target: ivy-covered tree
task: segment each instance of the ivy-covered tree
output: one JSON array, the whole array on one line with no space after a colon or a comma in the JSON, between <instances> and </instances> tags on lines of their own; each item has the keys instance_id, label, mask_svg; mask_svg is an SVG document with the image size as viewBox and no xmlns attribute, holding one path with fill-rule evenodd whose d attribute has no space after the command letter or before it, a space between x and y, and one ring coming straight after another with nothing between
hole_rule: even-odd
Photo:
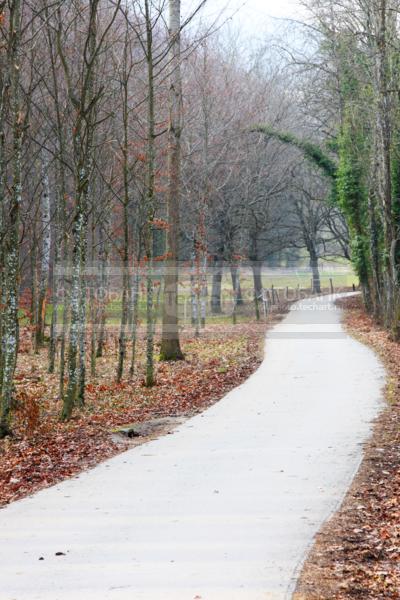
<instances>
[{"instance_id":1,"label":"ivy-covered tree","mask_svg":"<svg viewBox=\"0 0 400 600\"><path fill-rule=\"evenodd\" d=\"M368 227L368 194L366 186L365 169L365 154L364 147L365 143L362 135L353 124L350 116L346 116L344 125L339 138L339 164L337 176L338 203L347 220L350 232L351 250L352 261L360 281L366 306L369 311L372 307L371 303L370 280L370 261Z\"/></svg>"}]
</instances>

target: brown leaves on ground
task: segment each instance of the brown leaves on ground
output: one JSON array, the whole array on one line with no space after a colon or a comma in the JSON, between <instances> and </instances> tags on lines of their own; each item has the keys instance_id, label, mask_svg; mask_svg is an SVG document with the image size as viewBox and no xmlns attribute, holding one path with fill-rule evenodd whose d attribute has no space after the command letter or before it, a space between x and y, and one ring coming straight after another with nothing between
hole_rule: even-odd
<instances>
[{"instance_id":1,"label":"brown leaves on ground","mask_svg":"<svg viewBox=\"0 0 400 600\"><path fill-rule=\"evenodd\" d=\"M296 599L301 600L333 600L354 599L365 600L400 599L400 344L390 340L387 332L375 324L362 308L360 298L350 298L339 302L346 309L345 322L349 332L378 352L387 368L389 376L387 391L388 407L377 421L372 439L368 444L361 469L339 512L328 522L319 535L301 576Z\"/></svg>"},{"instance_id":2,"label":"brown leaves on ground","mask_svg":"<svg viewBox=\"0 0 400 600\"><path fill-rule=\"evenodd\" d=\"M14 437L0 441L0 505L6 504L41 488L46 487L78 473L125 449L129 443L123 440L116 442L111 433L115 427L156 417L177 416L190 416L202 411L244 380L257 368L261 361L265 327L258 325L243 324L235 326L214 326L203 333L200 339L182 339L186 360L175 363L158 363L157 368L157 385L150 389L143 386L143 372L139 372L132 380L126 380L119 384L115 383L117 353L115 341L111 338L104 358L97 360L97 377L88 382L85 409L66 424L59 423L61 404L57 397L59 376L47 374L47 351L34 355L26 349L20 354L16 383L16 415L13 426Z\"/></svg>"}]
</instances>

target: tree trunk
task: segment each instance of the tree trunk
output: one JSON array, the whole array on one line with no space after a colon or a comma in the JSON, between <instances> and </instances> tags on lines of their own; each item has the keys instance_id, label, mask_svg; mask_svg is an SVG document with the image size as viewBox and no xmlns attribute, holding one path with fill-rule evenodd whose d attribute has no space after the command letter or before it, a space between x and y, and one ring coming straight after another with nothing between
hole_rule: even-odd
<instances>
[{"instance_id":1,"label":"tree trunk","mask_svg":"<svg viewBox=\"0 0 400 600\"><path fill-rule=\"evenodd\" d=\"M321 294L321 285L319 268L318 259L317 253L316 253L314 248L309 248L310 262L310 266L312 274L312 294Z\"/></svg>"},{"instance_id":2,"label":"tree trunk","mask_svg":"<svg viewBox=\"0 0 400 600\"><path fill-rule=\"evenodd\" d=\"M244 304L241 287L239 275L239 266L235 264L232 264L230 269L231 271L232 287L235 292L235 300L236 306L240 306Z\"/></svg>"},{"instance_id":3,"label":"tree trunk","mask_svg":"<svg viewBox=\"0 0 400 600\"><path fill-rule=\"evenodd\" d=\"M2 346L3 352L0 395L0 439L10 434L11 427L11 412L13 389L13 381L17 361L19 334L18 309L19 297L19 236L20 208L22 196L22 184L21 171L22 149L23 121L20 105L20 67L19 62L21 26L21 0L14 0L9 3L10 12L9 21L10 33L9 64L10 96L12 119L12 141L13 145L12 158L12 185L9 212L9 222L5 245L5 271L6 299L4 315Z\"/></svg>"},{"instance_id":4,"label":"tree trunk","mask_svg":"<svg viewBox=\"0 0 400 600\"><path fill-rule=\"evenodd\" d=\"M126 346L127 332L127 328L129 316L130 277L129 272L129 206L130 202L129 191L129 163L128 159L129 145L129 136L128 87L129 80L128 63L128 48L127 29L126 31L123 61L123 79L122 83L123 99L123 124L124 136L122 152L123 158L123 238L122 258L123 282L121 310L121 317L119 337L119 347L117 373L116 379L118 383L122 380L127 349Z\"/></svg>"},{"instance_id":5,"label":"tree trunk","mask_svg":"<svg viewBox=\"0 0 400 600\"><path fill-rule=\"evenodd\" d=\"M167 236L168 242L168 257L164 288L163 323L160 357L161 360L170 361L183 360L183 355L180 345L178 315L178 292L179 270L178 266L179 254L180 220L179 216L181 185L181 145L182 123L182 92L181 69L181 0L169 0L169 20L170 65L171 69L169 99L170 120L169 125L169 145L168 156L169 164L167 202L169 227Z\"/></svg>"},{"instance_id":6,"label":"tree trunk","mask_svg":"<svg viewBox=\"0 0 400 600\"><path fill-rule=\"evenodd\" d=\"M382 270L380 252L380 233L379 229L381 226L378 212L376 192L376 182L378 178L378 166L376 154L377 150L375 141L373 149L372 180L368 198L369 226L369 233L372 279L371 304L374 316L378 321L382 320L383 312L383 293Z\"/></svg>"},{"instance_id":7,"label":"tree trunk","mask_svg":"<svg viewBox=\"0 0 400 600\"><path fill-rule=\"evenodd\" d=\"M70 418L77 399L78 387L78 362L79 326L80 322L81 294L80 282L82 277L81 250L81 238L83 233L84 221L83 209L80 201L77 207L74 219L72 234L73 238L72 270L71 275L70 310L70 324L68 354L68 386L64 398L61 418L66 421Z\"/></svg>"},{"instance_id":8,"label":"tree trunk","mask_svg":"<svg viewBox=\"0 0 400 600\"><path fill-rule=\"evenodd\" d=\"M96 292L99 285L99 274L97 268L95 268L95 260L96 252L95 254L96 236L96 214L94 210L92 214L91 237L91 258L92 274L90 280L90 289L89 294L90 304L89 308L90 314L90 322L91 326L90 335L90 370L92 378L96 377L96 346L97 330L98 316Z\"/></svg>"},{"instance_id":9,"label":"tree trunk","mask_svg":"<svg viewBox=\"0 0 400 600\"><path fill-rule=\"evenodd\" d=\"M211 304L211 312L215 315L222 314L222 309L221 296L222 286L223 266L222 253L214 256L213 267L212 281Z\"/></svg>"},{"instance_id":10,"label":"tree trunk","mask_svg":"<svg viewBox=\"0 0 400 600\"><path fill-rule=\"evenodd\" d=\"M32 240L30 258L30 271L31 279L30 302L30 322L32 334L32 345L35 352L37 351L36 342L37 337L36 332L38 324L38 275L37 271L38 255L37 225L36 215L32 224Z\"/></svg>"},{"instance_id":11,"label":"tree trunk","mask_svg":"<svg viewBox=\"0 0 400 600\"><path fill-rule=\"evenodd\" d=\"M66 331L68 317L66 304L67 300L66 279L63 272L67 265L68 259L66 200L65 154L65 145L64 124L60 99L55 41L55 33L50 24L48 6L45 11L47 23L46 29L50 60L53 89L58 151L57 190L56 199L57 203L56 214L55 251L55 260L53 270L53 286L52 290L53 304L49 350L49 373L53 373L55 369L55 363L58 338L60 337L60 379L59 386L61 399L64 393L65 353ZM63 300L62 309L62 322L61 335L58 336L57 326L58 316L58 293L61 287Z\"/></svg>"},{"instance_id":12,"label":"tree trunk","mask_svg":"<svg viewBox=\"0 0 400 600\"><path fill-rule=\"evenodd\" d=\"M148 117L147 163L146 202L146 220L144 237L144 241L146 264L147 269L146 274L146 319L147 323L146 338L146 372L145 383L148 388L155 384L154 361L154 319L153 256L153 223L155 211L154 203L155 189L155 103L153 51L153 35L149 0L145 0L146 35L148 88L148 103L147 107Z\"/></svg>"},{"instance_id":13,"label":"tree trunk","mask_svg":"<svg viewBox=\"0 0 400 600\"><path fill-rule=\"evenodd\" d=\"M124 237L123 260L123 283L121 307L121 317L119 337L119 351L118 356L117 379L118 384L122 380L125 360L126 356L126 342L128 318L129 306L129 249L128 226L128 208L126 202L124 205Z\"/></svg>"},{"instance_id":14,"label":"tree trunk","mask_svg":"<svg viewBox=\"0 0 400 600\"><path fill-rule=\"evenodd\" d=\"M233 291L233 300L232 317L232 321L235 326L237 323L237 312L239 292L239 279L238 274L234 272L235 271L233 270L238 268L236 267L231 266L231 271Z\"/></svg>"},{"instance_id":15,"label":"tree trunk","mask_svg":"<svg viewBox=\"0 0 400 600\"><path fill-rule=\"evenodd\" d=\"M1 53L0 56L0 306L5 308L6 302L5 263L5 257L4 236L6 229L6 190L5 186L6 168L6 115L8 111L8 105L6 101L7 83L6 58L5 53ZM3 340L3 325L4 319L3 310L0 310L0 383L2 380Z\"/></svg>"},{"instance_id":16,"label":"tree trunk","mask_svg":"<svg viewBox=\"0 0 400 600\"><path fill-rule=\"evenodd\" d=\"M57 345L58 335L58 318L59 300L58 296L59 284L59 280L61 273L61 259L64 235L64 229L61 215L62 211L61 209L62 201L60 188L58 188L56 196L57 207L56 212L54 261L52 279L52 292L51 296L52 310L50 329L49 350L49 360L48 373L55 373L55 365Z\"/></svg>"},{"instance_id":17,"label":"tree trunk","mask_svg":"<svg viewBox=\"0 0 400 600\"><path fill-rule=\"evenodd\" d=\"M87 295L86 272L86 266L87 262L86 258L87 250L87 223L88 201L88 193L89 181L87 181L87 189L84 193L84 217L80 247L81 257L81 265L79 287L79 316L78 335L79 339L78 346L78 374L77 405L82 408L85 403L86 366L86 335L87 313Z\"/></svg>"},{"instance_id":18,"label":"tree trunk","mask_svg":"<svg viewBox=\"0 0 400 600\"><path fill-rule=\"evenodd\" d=\"M130 376L133 377L135 370L136 355L137 333L138 318L139 298L139 285L140 281L139 264L138 264L135 272L133 280L132 293L132 315L131 338L131 345L132 343L131 353Z\"/></svg>"},{"instance_id":19,"label":"tree trunk","mask_svg":"<svg viewBox=\"0 0 400 600\"><path fill-rule=\"evenodd\" d=\"M85 358L86 350L85 346L86 322L86 289L85 270L86 262L88 210L92 164L93 141L96 121L95 114L96 103L94 86L95 82L95 70L97 51L97 23L99 4L99 0L91 0L90 7L85 52L85 73L84 82L78 101L75 90L69 88L69 94L72 104L80 107L76 112L75 125L73 131L73 139L75 166L75 193L76 201L72 232L73 243L71 285L71 312L68 357L68 385L64 398L61 419L68 420L71 416L75 404L83 406L85 398L85 387L86 371ZM67 63L59 41L59 50L66 75L70 82Z\"/></svg>"},{"instance_id":20,"label":"tree trunk","mask_svg":"<svg viewBox=\"0 0 400 600\"><path fill-rule=\"evenodd\" d=\"M199 337L200 333L200 312L199 301L198 284L196 264L196 248L194 248L193 251L191 263L190 284L191 313L191 323L195 330L195 337ZM193 244L196 246L196 243Z\"/></svg>"},{"instance_id":21,"label":"tree trunk","mask_svg":"<svg viewBox=\"0 0 400 600\"><path fill-rule=\"evenodd\" d=\"M378 101L377 106L377 127L379 143L378 150L380 173L378 180L380 184L380 196L382 205L384 232L385 254L385 285L386 305L385 316L386 326L392 328L396 338L399 334L398 320L396 307L398 303L397 268L394 260L395 256L394 249L396 242L396 236L393 225L391 164L392 128L391 122L393 114L391 101L389 54L388 45L393 42L389 39L389 27L388 18L394 19L393 15L388 13L388 8L386 0L379 0L375 7L376 47L376 76Z\"/></svg>"},{"instance_id":22,"label":"tree trunk","mask_svg":"<svg viewBox=\"0 0 400 600\"><path fill-rule=\"evenodd\" d=\"M99 252L100 274L100 292L98 300L99 302L99 309L98 314L100 330L99 331L97 343L96 357L99 358L103 356L105 342L106 328L106 292L108 281L107 273L108 257L108 247L102 227L100 227L99 236Z\"/></svg>"},{"instance_id":23,"label":"tree trunk","mask_svg":"<svg viewBox=\"0 0 400 600\"><path fill-rule=\"evenodd\" d=\"M41 251L41 261L40 276L38 290L38 305L37 309L38 313L36 325L36 339L35 346L36 350L43 346L46 314L47 293L49 282L50 262L51 240L51 214L50 199L49 176L49 162L45 152L43 152L42 163L42 183L41 206L41 218L40 222L42 246Z\"/></svg>"},{"instance_id":24,"label":"tree trunk","mask_svg":"<svg viewBox=\"0 0 400 600\"><path fill-rule=\"evenodd\" d=\"M254 296L255 312L257 321L261 320L260 319L260 311L259 307L262 300L263 289L262 280L262 263L256 259L251 260L251 264L253 275L254 292Z\"/></svg>"}]
</instances>

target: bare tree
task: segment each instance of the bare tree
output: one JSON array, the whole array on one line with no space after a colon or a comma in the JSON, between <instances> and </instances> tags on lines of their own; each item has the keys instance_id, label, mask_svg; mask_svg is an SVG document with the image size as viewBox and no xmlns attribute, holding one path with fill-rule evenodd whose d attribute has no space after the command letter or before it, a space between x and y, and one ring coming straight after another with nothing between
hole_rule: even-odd
<instances>
[{"instance_id":1,"label":"bare tree","mask_svg":"<svg viewBox=\"0 0 400 600\"><path fill-rule=\"evenodd\" d=\"M8 29L3 29L2 33L5 39L7 60L2 81L3 87L1 91L2 103L7 102L9 107L11 122L12 145L11 152L11 169L12 185L7 209L9 214L7 230L4 234L4 248L5 264L3 285L5 305L2 327L1 353L0 422L0 438L4 437L10 433L10 422L14 374L17 360L19 324L18 319L19 285L19 225L22 194L21 179L22 181L21 166L22 143L24 120L21 104L20 91L21 17L21 0L11 0L8 4ZM0 168L4 168L4 158L0 156ZM2 142L2 151L6 150L4 136Z\"/></svg>"},{"instance_id":2,"label":"bare tree","mask_svg":"<svg viewBox=\"0 0 400 600\"><path fill-rule=\"evenodd\" d=\"M167 195L168 217L168 259L166 265L167 270L165 275L162 338L160 355L162 360L182 360L183 356L180 346L178 323L178 273L180 222L179 218L181 187L181 146L182 124L182 105L181 54L181 0L169 0L169 33L170 55L170 67L172 71L170 76L169 109L170 114L169 118L168 171L168 190Z\"/></svg>"}]
</instances>

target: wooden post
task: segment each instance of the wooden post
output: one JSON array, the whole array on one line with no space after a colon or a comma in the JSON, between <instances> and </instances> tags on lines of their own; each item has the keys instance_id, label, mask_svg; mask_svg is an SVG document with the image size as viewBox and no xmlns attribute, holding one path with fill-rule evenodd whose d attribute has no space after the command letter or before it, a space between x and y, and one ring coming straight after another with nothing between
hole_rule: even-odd
<instances>
[{"instance_id":1,"label":"wooden post","mask_svg":"<svg viewBox=\"0 0 400 600\"><path fill-rule=\"evenodd\" d=\"M334 292L333 280L331 277L330 280L330 287L331 293L333 296Z\"/></svg>"}]
</instances>

